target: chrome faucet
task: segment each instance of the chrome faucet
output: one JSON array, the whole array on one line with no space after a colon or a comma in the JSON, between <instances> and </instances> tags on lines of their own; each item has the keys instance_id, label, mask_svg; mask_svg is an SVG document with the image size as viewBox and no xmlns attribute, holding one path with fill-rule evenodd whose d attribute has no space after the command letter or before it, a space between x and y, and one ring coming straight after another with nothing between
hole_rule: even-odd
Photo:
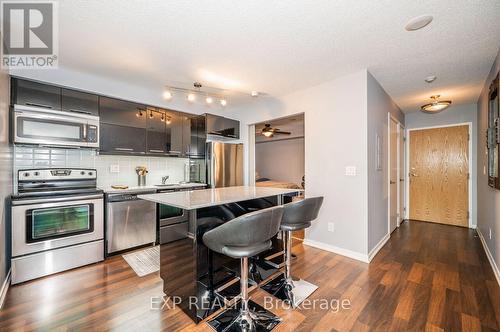
<instances>
[{"instance_id":1,"label":"chrome faucet","mask_svg":"<svg viewBox=\"0 0 500 332\"><path fill-rule=\"evenodd\" d=\"M167 176L162 176L161 180L163 185L164 185L169 178L168 174Z\"/></svg>"}]
</instances>

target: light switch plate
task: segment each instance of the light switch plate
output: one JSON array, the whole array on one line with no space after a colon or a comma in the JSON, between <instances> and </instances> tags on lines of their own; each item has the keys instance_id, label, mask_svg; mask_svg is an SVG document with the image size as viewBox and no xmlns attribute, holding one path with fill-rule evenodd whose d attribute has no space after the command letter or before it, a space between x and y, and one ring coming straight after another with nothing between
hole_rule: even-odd
<instances>
[{"instance_id":1,"label":"light switch plate","mask_svg":"<svg viewBox=\"0 0 500 332\"><path fill-rule=\"evenodd\" d=\"M356 176L356 167L354 166L346 166L345 169L345 175L348 176Z\"/></svg>"},{"instance_id":2,"label":"light switch plate","mask_svg":"<svg viewBox=\"0 0 500 332\"><path fill-rule=\"evenodd\" d=\"M110 173L118 173L120 172L120 168L119 164L113 164L109 166L109 169Z\"/></svg>"}]
</instances>

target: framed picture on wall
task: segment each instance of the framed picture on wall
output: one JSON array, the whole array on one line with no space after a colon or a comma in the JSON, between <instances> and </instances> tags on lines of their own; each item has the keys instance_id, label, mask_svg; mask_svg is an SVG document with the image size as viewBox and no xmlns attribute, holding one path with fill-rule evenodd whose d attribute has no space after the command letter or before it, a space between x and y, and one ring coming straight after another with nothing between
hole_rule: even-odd
<instances>
[{"instance_id":1,"label":"framed picture on wall","mask_svg":"<svg viewBox=\"0 0 500 332\"><path fill-rule=\"evenodd\" d=\"M382 169L382 144L380 135L377 132L375 140L376 144L376 150L375 148L376 153L376 157L375 155L376 161L376 170L381 171Z\"/></svg>"},{"instance_id":2,"label":"framed picture on wall","mask_svg":"<svg viewBox=\"0 0 500 332\"><path fill-rule=\"evenodd\" d=\"M486 135L487 139L488 176L488 185L494 188L500 189L500 159L499 155L500 137L500 116L499 93L499 74L490 85L488 103L488 127Z\"/></svg>"}]
</instances>

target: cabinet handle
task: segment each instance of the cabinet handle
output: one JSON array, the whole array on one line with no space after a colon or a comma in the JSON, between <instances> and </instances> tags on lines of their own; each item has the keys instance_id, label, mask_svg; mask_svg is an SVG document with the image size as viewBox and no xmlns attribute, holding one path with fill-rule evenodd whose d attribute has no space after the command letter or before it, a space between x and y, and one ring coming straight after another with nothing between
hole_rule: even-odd
<instances>
[{"instance_id":1,"label":"cabinet handle","mask_svg":"<svg viewBox=\"0 0 500 332\"><path fill-rule=\"evenodd\" d=\"M87 126L89 125L84 124L83 127L83 131L82 136L83 136L82 138L86 140L87 140Z\"/></svg>"},{"instance_id":2,"label":"cabinet handle","mask_svg":"<svg viewBox=\"0 0 500 332\"><path fill-rule=\"evenodd\" d=\"M158 153L164 153L164 150L162 150L150 149L149 152Z\"/></svg>"},{"instance_id":3,"label":"cabinet handle","mask_svg":"<svg viewBox=\"0 0 500 332\"><path fill-rule=\"evenodd\" d=\"M120 151L134 151L134 149L130 148L122 148L116 147L118 148L114 148L115 150Z\"/></svg>"},{"instance_id":4,"label":"cabinet handle","mask_svg":"<svg viewBox=\"0 0 500 332\"><path fill-rule=\"evenodd\" d=\"M169 151L168 152L168 153L175 154L181 154L181 152L179 151L171 150Z\"/></svg>"},{"instance_id":5,"label":"cabinet handle","mask_svg":"<svg viewBox=\"0 0 500 332\"><path fill-rule=\"evenodd\" d=\"M91 115L92 114L91 112L75 109L69 109L70 112L79 113Z\"/></svg>"},{"instance_id":6,"label":"cabinet handle","mask_svg":"<svg viewBox=\"0 0 500 332\"><path fill-rule=\"evenodd\" d=\"M231 134L227 134L227 136L231 137L236 138L236 135Z\"/></svg>"},{"instance_id":7,"label":"cabinet handle","mask_svg":"<svg viewBox=\"0 0 500 332\"><path fill-rule=\"evenodd\" d=\"M51 109L53 109L53 107L49 105L34 103L27 102L26 104L25 102L26 105L40 107Z\"/></svg>"}]
</instances>

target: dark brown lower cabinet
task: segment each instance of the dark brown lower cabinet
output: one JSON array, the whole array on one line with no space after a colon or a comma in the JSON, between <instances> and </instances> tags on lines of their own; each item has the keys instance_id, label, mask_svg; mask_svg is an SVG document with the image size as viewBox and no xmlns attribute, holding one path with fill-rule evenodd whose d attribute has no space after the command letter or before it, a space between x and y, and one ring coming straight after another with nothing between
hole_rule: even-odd
<instances>
[{"instance_id":1,"label":"dark brown lower cabinet","mask_svg":"<svg viewBox=\"0 0 500 332\"><path fill-rule=\"evenodd\" d=\"M146 154L146 130L143 128L138 128L102 123L100 125L100 152L104 154L125 154L142 155Z\"/></svg>"}]
</instances>

